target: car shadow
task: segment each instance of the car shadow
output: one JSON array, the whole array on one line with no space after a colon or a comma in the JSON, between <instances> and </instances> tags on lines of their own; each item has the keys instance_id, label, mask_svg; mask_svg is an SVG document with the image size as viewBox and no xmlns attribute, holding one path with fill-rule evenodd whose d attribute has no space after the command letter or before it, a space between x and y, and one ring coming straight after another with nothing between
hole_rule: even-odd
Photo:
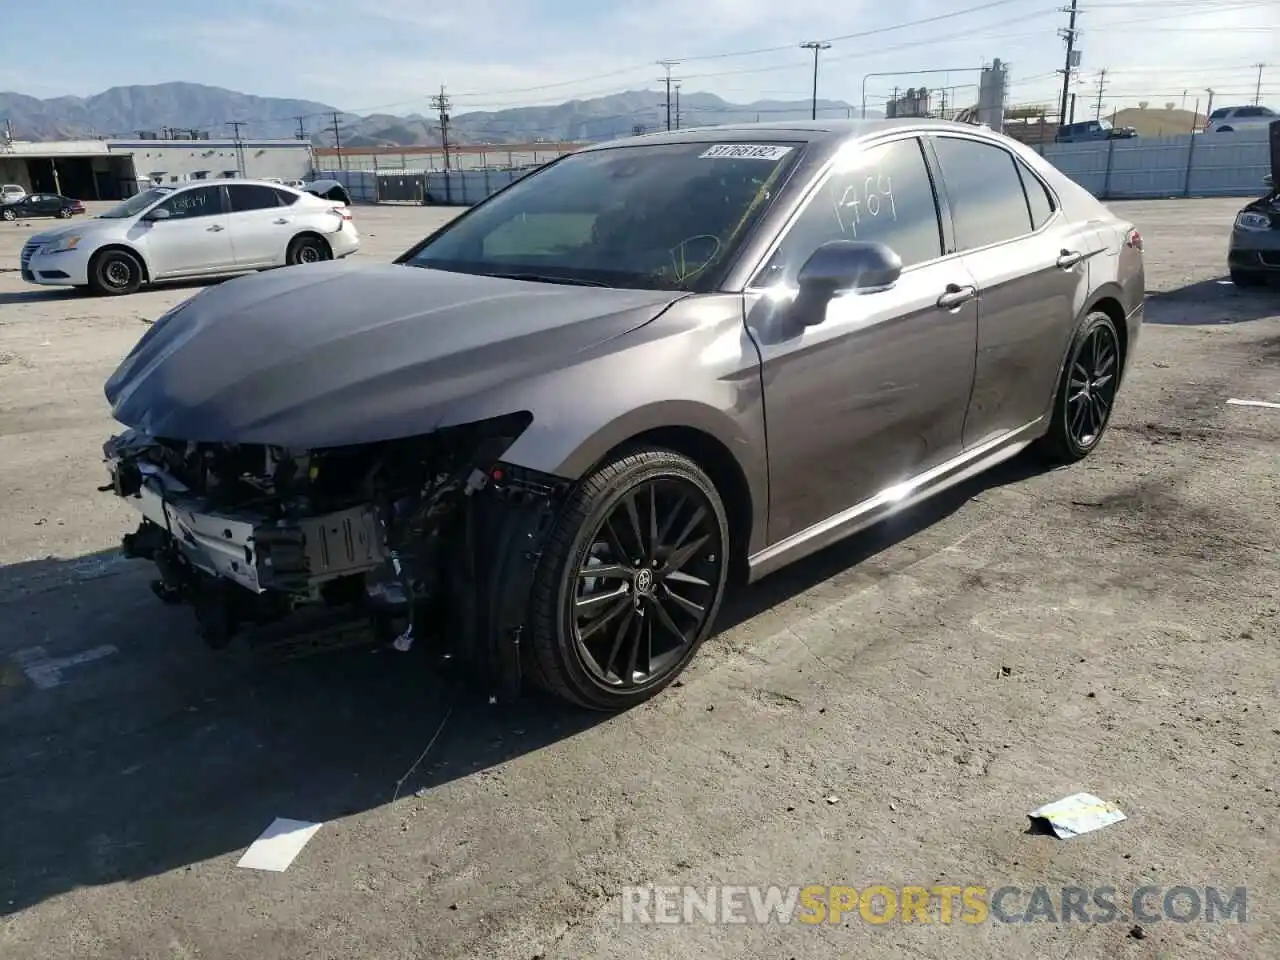
<instances>
[{"instance_id":1,"label":"car shadow","mask_svg":"<svg viewBox=\"0 0 1280 960\"><path fill-rule=\"evenodd\" d=\"M106 551L72 560L37 560L0 569L0 731L0 916L17 912L78 887L136 880L241 851L277 816L321 822L370 811L583 733L610 719L536 695L494 705L476 685L458 683L427 649L402 653L365 643L322 649L240 645L215 654L198 641L189 609L164 606L150 594L148 566ZM731 595L720 623L724 630L892 546L952 513L982 490L1020 481L1041 471L1020 457L859 535Z\"/></svg>"},{"instance_id":2,"label":"car shadow","mask_svg":"<svg viewBox=\"0 0 1280 960\"><path fill-rule=\"evenodd\" d=\"M1157 325L1204 326L1237 324L1280 315L1280 284L1255 288L1242 289L1236 286L1228 277L1224 276L1194 283L1168 291L1149 293L1145 300L1144 323Z\"/></svg>"},{"instance_id":3,"label":"car shadow","mask_svg":"<svg viewBox=\"0 0 1280 960\"><path fill-rule=\"evenodd\" d=\"M7 292L0 292L0 306L8 304L50 302L84 299L100 299L87 289L67 287L38 287L33 289ZM220 283L229 278L200 278L180 281L162 282L143 288L134 296L152 291L179 290L189 289L194 290ZM103 300L114 298L102 297Z\"/></svg>"}]
</instances>

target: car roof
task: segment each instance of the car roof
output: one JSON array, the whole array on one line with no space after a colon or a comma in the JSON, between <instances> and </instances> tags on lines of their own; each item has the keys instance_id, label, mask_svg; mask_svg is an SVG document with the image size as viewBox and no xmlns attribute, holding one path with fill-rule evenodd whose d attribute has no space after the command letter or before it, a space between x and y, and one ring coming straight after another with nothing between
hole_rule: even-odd
<instances>
[{"instance_id":1,"label":"car roof","mask_svg":"<svg viewBox=\"0 0 1280 960\"><path fill-rule=\"evenodd\" d=\"M253 185L290 190L296 190L286 184L246 178L213 178L209 179L196 180L173 183L164 183L154 185L148 189L160 189L172 191L195 187L219 186L224 185Z\"/></svg>"},{"instance_id":2,"label":"car roof","mask_svg":"<svg viewBox=\"0 0 1280 960\"><path fill-rule=\"evenodd\" d=\"M833 147L852 139L893 131L907 129L978 132L990 135L990 129L969 124L924 118L904 118L900 119L766 121L733 125L693 127L631 136L588 146L584 151L648 144L674 144L694 142L723 143L749 142L756 139L788 140Z\"/></svg>"}]
</instances>

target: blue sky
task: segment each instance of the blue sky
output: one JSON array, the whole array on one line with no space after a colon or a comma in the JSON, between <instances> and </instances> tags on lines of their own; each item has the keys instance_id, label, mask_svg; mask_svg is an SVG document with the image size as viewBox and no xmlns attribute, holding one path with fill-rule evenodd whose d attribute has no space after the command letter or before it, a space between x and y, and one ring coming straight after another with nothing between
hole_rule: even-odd
<instances>
[{"instance_id":1,"label":"blue sky","mask_svg":"<svg viewBox=\"0 0 1280 960\"><path fill-rule=\"evenodd\" d=\"M71 39L56 51L27 38L49 33L51 7L7 1L0 34L0 88L37 96L88 95L116 85L187 80L263 95L308 98L360 113L426 111L428 96L444 83L455 102L455 111L553 103L631 89L658 88L658 59L682 59L673 70L686 91L706 90L736 101L808 97L812 62L798 42L848 36L823 53L819 95L858 103L864 74L901 70L898 76L867 79L870 103L879 103L897 85L954 86L951 97L974 101L974 68L996 56L1010 63L1011 102L1054 101L1063 44L1054 31L1066 22L1061 0L1006 0L977 11L983 0L843 0L661 0L617 6L576 0L465 0L438 6L422 0L352 0L320 4L303 0L222 0L215 4L158 0L59 0L56 27ZM1150 100L1154 105L1187 97L1187 108L1213 86L1219 103L1251 101L1260 61L1273 60L1263 77L1264 101L1280 106L1280 0L1080 0L1081 100L1094 101L1097 71L1107 67L1106 108ZM965 10L973 12L901 29L885 28ZM905 71L951 68L955 73L925 77Z\"/></svg>"}]
</instances>

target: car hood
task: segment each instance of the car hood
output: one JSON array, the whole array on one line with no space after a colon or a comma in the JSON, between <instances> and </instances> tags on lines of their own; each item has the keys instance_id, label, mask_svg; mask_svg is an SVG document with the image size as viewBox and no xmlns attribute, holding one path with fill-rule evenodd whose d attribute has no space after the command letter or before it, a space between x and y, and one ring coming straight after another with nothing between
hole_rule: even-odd
<instances>
[{"instance_id":1,"label":"car hood","mask_svg":"<svg viewBox=\"0 0 1280 960\"><path fill-rule=\"evenodd\" d=\"M263 443L298 449L348 445L410 436L432 430L458 401L504 383L574 362L575 357L652 320L683 294L663 291L623 290L518 281L394 265L358 266L344 260L249 275L206 289L156 321L106 382L105 393L117 421L158 437L201 442Z\"/></svg>"},{"instance_id":2,"label":"car hood","mask_svg":"<svg viewBox=\"0 0 1280 960\"><path fill-rule=\"evenodd\" d=\"M129 224L129 220L111 220L83 219L72 224L58 227L37 233L29 239L28 243L47 243L67 235L91 236L100 233L111 232L118 229L120 224Z\"/></svg>"}]
</instances>

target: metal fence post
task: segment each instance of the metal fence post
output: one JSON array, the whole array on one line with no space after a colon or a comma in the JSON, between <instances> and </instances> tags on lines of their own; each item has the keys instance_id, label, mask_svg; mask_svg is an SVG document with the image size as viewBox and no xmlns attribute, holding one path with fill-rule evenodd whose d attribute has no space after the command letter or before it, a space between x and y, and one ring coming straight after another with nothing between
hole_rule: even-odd
<instances>
[{"instance_id":1,"label":"metal fence post","mask_svg":"<svg viewBox=\"0 0 1280 960\"><path fill-rule=\"evenodd\" d=\"M1185 174L1183 196L1188 198L1190 195L1191 177L1196 146L1199 134L1192 133L1188 149L1186 168Z\"/></svg>"},{"instance_id":2,"label":"metal fence post","mask_svg":"<svg viewBox=\"0 0 1280 960\"><path fill-rule=\"evenodd\" d=\"M1116 143L1115 139L1109 139L1102 195L1099 199L1110 199L1110 188L1113 163L1113 157Z\"/></svg>"}]
</instances>

